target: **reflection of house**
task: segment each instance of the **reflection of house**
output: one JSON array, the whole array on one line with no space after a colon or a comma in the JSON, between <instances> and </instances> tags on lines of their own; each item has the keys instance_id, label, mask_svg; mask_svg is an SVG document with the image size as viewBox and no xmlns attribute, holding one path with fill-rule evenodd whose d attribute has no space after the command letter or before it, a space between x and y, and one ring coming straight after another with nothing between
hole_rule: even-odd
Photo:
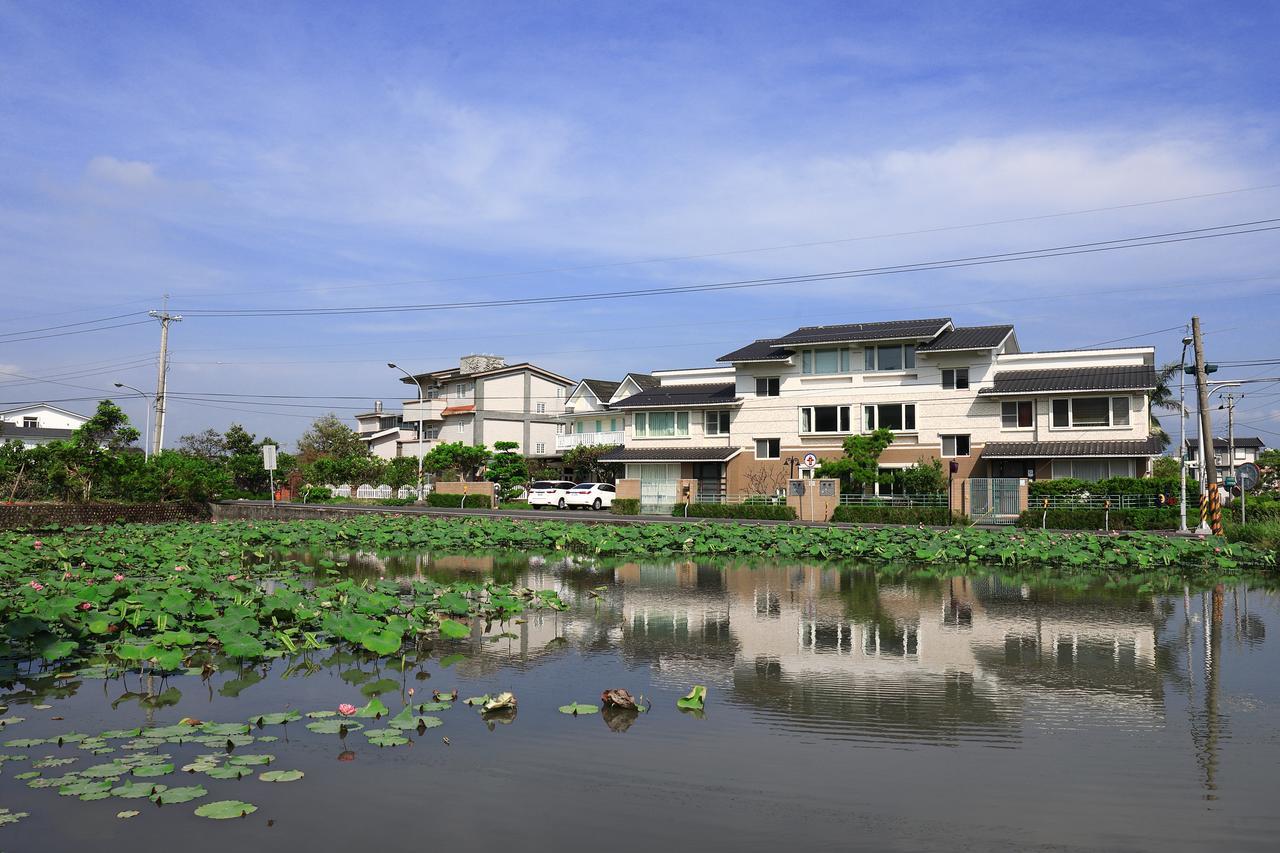
<instances>
[{"instance_id":1,"label":"reflection of house","mask_svg":"<svg viewBox=\"0 0 1280 853\"><path fill-rule=\"evenodd\" d=\"M12 441L20 441L27 449L50 442L69 439L75 430L88 421L87 417L48 404L40 403L0 411L0 444Z\"/></svg>"}]
</instances>

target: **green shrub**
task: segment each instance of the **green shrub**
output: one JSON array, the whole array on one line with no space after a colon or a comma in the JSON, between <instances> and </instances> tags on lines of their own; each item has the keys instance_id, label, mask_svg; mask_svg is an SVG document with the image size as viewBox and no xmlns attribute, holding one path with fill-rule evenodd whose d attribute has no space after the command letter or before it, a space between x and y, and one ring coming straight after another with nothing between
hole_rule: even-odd
<instances>
[{"instance_id":1,"label":"green shrub","mask_svg":"<svg viewBox=\"0 0 1280 853\"><path fill-rule=\"evenodd\" d=\"M841 505L836 508L831 519L834 522L864 524L907 524L946 525L950 523L963 523L963 517L957 514L952 514L950 520L948 507L918 507L890 506L882 504L863 504L861 505Z\"/></svg>"},{"instance_id":2,"label":"green shrub","mask_svg":"<svg viewBox=\"0 0 1280 853\"><path fill-rule=\"evenodd\" d=\"M443 494L434 492L427 495L427 504L432 507L453 508L463 507L478 508L491 508L492 504L490 497L482 493L476 493L464 495L460 494Z\"/></svg>"},{"instance_id":3,"label":"green shrub","mask_svg":"<svg viewBox=\"0 0 1280 853\"><path fill-rule=\"evenodd\" d=\"M638 515L640 512L640 503L639 499L627 498L619 498L615 497L611 505L611 513L621 515Z\"/></svg>"},{"instance_id":4,"label":"green shrub","mask_svg":"<svg viewBox=\"0 0 1280 853\"><path fill-rule=\"evenodd\" d=\"M1089 508L1071 509L1048 509L1030 509L1023 512L1016 522L1017 526L1025 528L1040 528L1043 524L1047 529L1073 530L1165 530L1178 528L1180 517L1176 507L1143 509L1117 509L1111 511L1108 520L1106 510Z\"/></svg>"},{"instance_id":5,"label":"green shrub","mask_svg":"<svg viewBox=\"0 0 1280 853\"><path fill-rule=\"evenodd\" d=\"M775 520L796 520L796 514L792 507L767 503L722 504L718 503L695 503L687 504L687 517L714 518L762 519ZM686 504L681 503L674 506L671 514L675 517L686 517Z\"/></svg>"},{"instance_id":6,"label":"green shrub","mask_svg":"<svg viewBox=\"0 0 1280 853\"><path fill-rule=\"evenodd\" d=\"M1068 478L1035 481L1029 484L1029 495L1031 499L1051 496L1089 494L1094 495L1176 495L1180 492L1178 478L1140 478L1118 477L1096 481L1090 481ZM1194 493L1195 489L1194 481L1188 478L1189 493Z\"/></svg>"},{"instance_id":7,"label":"green shrub","mask_svg":"<svg viewBox=\"0 0 1280 853\"><path fill-rule=\"evenodd\" d=\"M1280 551L1280 521L1270 520L1239 524L1225 523L1224 533L1227 541L1249 543L1265 550Z\"/></svg>"}]
</instances>

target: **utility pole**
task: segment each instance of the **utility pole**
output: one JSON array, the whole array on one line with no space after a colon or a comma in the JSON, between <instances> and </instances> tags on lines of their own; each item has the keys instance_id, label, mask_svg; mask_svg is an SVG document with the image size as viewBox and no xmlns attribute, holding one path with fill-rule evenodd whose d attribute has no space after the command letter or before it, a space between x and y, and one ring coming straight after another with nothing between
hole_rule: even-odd
<instances>
[{"instance_id":1,"label":"utility pole","mask_svg":"<svg viewBox=\"0 0 1280 853\"><path fill-rule=\"evenodd\" d=\"M1189 531L1187 526L1186 489L1187 459L1186 434L1186 423L1187 411L1185 403L1185 391L1186 359L1187 349L1193 342L1190 337L1184 337L1182 341L1182 350L1179 373L1180 377L1179 416L1180 425L1178 454L1179 458L1179 501L1180 521L1179 532L1186 535Z\"/></svg>"},{"instance_id":2,"label":"utility pole","mask_svg":"<svg viewBox=\"0 0 1280 853\"><path fill-rule=\"evenodd\" d=\"M166 408L166 393L168 358L168 339L170 323L184 319L179 315L171 315L167 310L168 294L164 298L162 311L149 310L149 316L159 320L161 324L161 337L156 392L154 402L155 413L154 424L154 432L151 443L151 456L157 456L161 451L164 432L164 420Z\"/></svg>"},{"instance_id":3,"label":"utility pole","mask_svg":"<svg viewBox=\"0 0 1280 853\"><path fill-rule=\"evenodd\" d=\"M1238 395L1229 392L1224 394L1225 404L1218 408L1226 408L1228 415L1227 455L1228 477L1235 481L1234 448L1234 428L1233 424L1234 406L1236 401L1243 398L1244 394Z\"/></svg>"},{"instance_id":4,"label":"utility pole","mask_svg":"<svg viewBox=\"0 0 1280 853\"><path fill-rule=\"evenodd\" d=\"M1212 506L1217 490L1217 475L1215 458L1212 449L1213 435L1211 417L1209 406L1209 391L1199 316L1192 316L1192 333L1194 350L1196 383L1201 435L1200 445L1202 464L1200 472L1201 478L1201 521L1196 532L1206 535L1218 532L1210 528L1205 498Z\"/></svg>"}]
</instances>

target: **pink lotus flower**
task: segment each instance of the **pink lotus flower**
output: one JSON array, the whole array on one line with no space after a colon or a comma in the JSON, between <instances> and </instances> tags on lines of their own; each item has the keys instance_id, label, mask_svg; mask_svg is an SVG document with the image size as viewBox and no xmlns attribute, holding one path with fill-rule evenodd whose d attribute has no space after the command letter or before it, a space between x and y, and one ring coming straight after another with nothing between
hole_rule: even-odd
<instances>
[{"instance_id":1,"label":"pink lotus flower","mask_svg":"<svg viewBox=\"0 0 1280 853\"><path fill-rule=\"evenodd\" d=\"M187 566L178 565L174 567L174 571L177 572L181 572L187 569Z\"/></svg>"},{"instance_id":2,"label":"pink lotus flower","mask_svg":"<svg viewBox=\"0 0 1280 853\"><path fill-rule=\"evenodd\" d=\"M117 582L121 582L125 579L123 574L116 573L113 577L113 581Z\"/></svg>"},{"instance_id":3,"label":"pink lotus flower","mask_svg":"<svg viewBox=\"0 0 1280 853\"><path fill-rule=\"evenodd\" d=\"M354 705L343 703L338 706L338 713L346 717L354 716L358 710Z\"/></svg>"},{"instance_id":4,"label":"pink lotus flower","mask_svg":"<svg viewBox=\"0 0 1280 853\"><path fill-rule=\"evenodd\" d=\"M73 574L69 571L65 571L63 575L63 580L67 580L71 578Z\"/></svg>"},{"instance_id":5,"label":"pink lotus flower","mask_svg":"<svg viewBox=\"0 0 1280 853\"><path fill-rule=\"evenodd\" d=\"M415 690L413 687L409 687L407 692L410 697L414 696Z\"/></svg>"},{"instance_id":6,"label":"pink lotus flower","mask_svg":"<svg viewBox=\"0 0 1280 853\"><path fill-rule=\"evenodd\" d=\"M78 607L83 611L87 611L91 609L91 604L88 602L84 602Z\"/></svg>"},{"instance_id":7,"label":"pink lotus flower","mask_svg":"<svg viewBox=\"0 0 1280 853\"><path fill-rule=\"evenodd\" d=\"M227 576L227 580L231 582L233 582L237 580L239 576L234 574L232 574Z\"/></svg>"},{"instance_id":8,"label":"pink lotus flower","mask_svg":"<svg viewBox=\"0 0 1280 853\"><path fill-rule=\"evenodd\" d=\"M33 546L37 551L43 547L43 542L37 539L33 542Z\"/></svg>"},{"instance_id":9,"label":"pink lotus flower","mask_svg":"<svg viewBox=\"0 0 1280 853\"><path fill-rule=\"evenodd\" d=\"M34 580L29 583L30 588L37 591L40 591L44 589L44 585Z\"/></svg>"}]
</instances>

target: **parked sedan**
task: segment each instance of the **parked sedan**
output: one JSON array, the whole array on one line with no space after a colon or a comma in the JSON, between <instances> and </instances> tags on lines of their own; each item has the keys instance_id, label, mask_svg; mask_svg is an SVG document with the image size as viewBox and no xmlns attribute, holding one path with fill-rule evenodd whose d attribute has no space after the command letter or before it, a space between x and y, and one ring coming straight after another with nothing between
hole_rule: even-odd
<instances>
[{"instance_id":1,"label":"parked sedan","mask_svg":"<svg viewBox=\"0 0 1280 853\"><path fill-rule=\"evenodd\" d=\"M571 481L536 481L531 484L528 492L527 501L531 508L538 509L549 506L564 509L567 504L567 496L570 490L576 488L575 484Z\"/></svg>"},{"instance_id":2,"label":"parked sedan","mask_svg":"<svg viewBox=\"0 0 1280 853\"><path fill-rule=\"evenodd\" d=\"M594 510L609 508L615 495L615 486L605 483L582 483L572 486L566 497L567 505L571 508L589 507Z\"/></svg>"}]
</instances>

